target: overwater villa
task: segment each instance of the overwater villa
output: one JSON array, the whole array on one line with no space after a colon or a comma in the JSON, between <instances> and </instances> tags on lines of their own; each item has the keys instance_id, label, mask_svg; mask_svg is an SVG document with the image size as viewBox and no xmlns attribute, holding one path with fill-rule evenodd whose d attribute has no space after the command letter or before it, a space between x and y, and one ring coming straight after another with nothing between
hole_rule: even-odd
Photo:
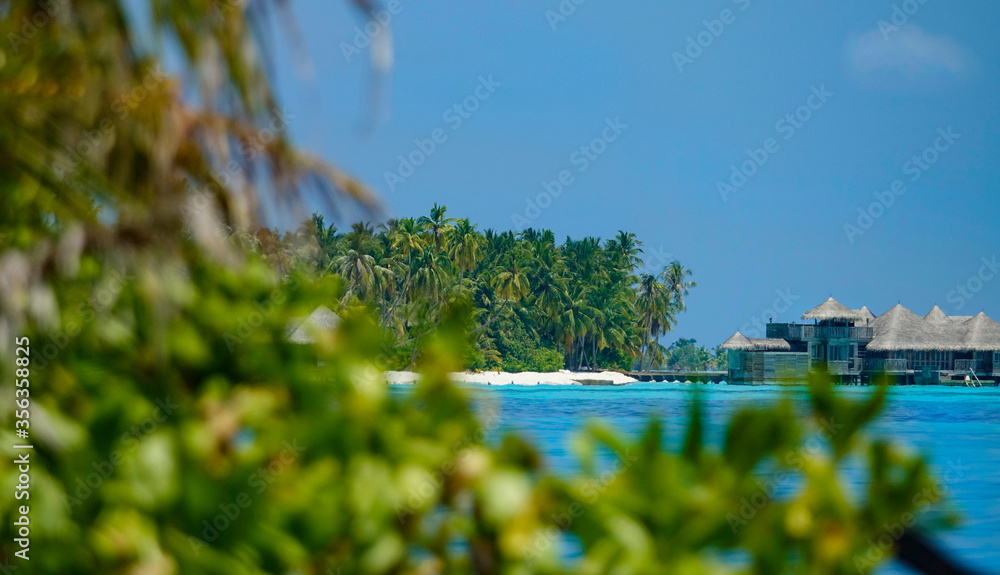
<instances>
[{"instance_id":1,"label":"overwater villa","mask_svg":"<svg viewBox=\"0 0 1000 575\"><path fill-rule=\"evenodd\" d=\"M728 351L728 380L730 384L751 385L789 381L803 381L810 370L824 366L843 383L867 383L873 375L884 374L897 384L994 385L1000 378L1000 324L982 313L975 316L947 316L937 305L923 318L899 304L878 317L866 307L851 309L831 298L802 315L803 320L813 320L812 324L768 323L766 338L749 338L738 332L720 347Z\"/></svg>"}]
</instances>

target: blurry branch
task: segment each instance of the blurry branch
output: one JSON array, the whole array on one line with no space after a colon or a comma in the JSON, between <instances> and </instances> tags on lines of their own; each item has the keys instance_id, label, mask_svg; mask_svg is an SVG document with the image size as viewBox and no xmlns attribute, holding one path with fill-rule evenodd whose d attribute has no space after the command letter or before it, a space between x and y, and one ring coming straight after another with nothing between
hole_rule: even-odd
<instances>
[{"instance_id":1,"label":"blurry branch","mask_svg":"<svg viewBox=\"0 0 1000 575\"><path fill-rule=\"evenodd\" d=\"M283 1L151 0L148 22L141 22L129 3L92 0L49 2L23 0L9 3L0 30L11 49L0 57L0 115L6 120L0 138L0 252L13 247L28 255L30 289L44 295L56 253L51 244L66 229L81 225L83 252L108 254L121 266L180 254L189 238L223 263L238 261L222 241L224 228L251 230L266 223L269 209L280 206L305 217L309 200L322 202L322 208L333 215L348 203L373 216L380 211L378 199L365 185L330 162L296 149L288 133L296 115L279 107L267 73L269 6ZM24 325L28 301L14 296L3 299L0 315L9 326ZM165 70L159 58L168 51L182 56L178 70ZM202 194L197 212L191 210L192 193ZM154 31L151 43L144 29Z\"/></svg>"}]
</instances>

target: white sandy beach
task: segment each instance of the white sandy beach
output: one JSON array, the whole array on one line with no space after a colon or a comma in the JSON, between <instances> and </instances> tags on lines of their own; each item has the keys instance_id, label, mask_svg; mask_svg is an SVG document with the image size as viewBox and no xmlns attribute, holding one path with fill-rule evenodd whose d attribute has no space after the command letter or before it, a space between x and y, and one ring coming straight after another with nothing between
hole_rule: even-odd
<instances>
[{"instance_id":1,"label":"white sandy beach","mask_svg":"<svg viewBox=\"0 0 1000 575\"><path fill-rule=\"evenodd\" d=\"M459 372L450 374L453 381L467 383L476 383L488 385L606 385L624 385L638 381L628 376L617 372L573 372L563 370L552 373L524 372L520 373L492 372ZM389 371L384 373L389 384L414 384L419 378L419 374L408 371Z\"/></svg>"}]
</instances>

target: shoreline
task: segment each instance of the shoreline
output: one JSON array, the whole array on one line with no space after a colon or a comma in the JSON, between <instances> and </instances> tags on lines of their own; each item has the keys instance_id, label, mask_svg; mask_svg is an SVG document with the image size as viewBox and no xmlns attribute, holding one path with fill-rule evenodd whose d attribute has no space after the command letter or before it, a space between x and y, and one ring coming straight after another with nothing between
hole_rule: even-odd
<instances>
[{"instance_id":1,"label":"shoreline","mask_svg":"<svg viewBox=\"0 0 1000 575\"><path fill-rule=\"evenodd\" d=\"M528 386L540 385L621 386L639 382L637 380L621 373L612 371L596 372L573 372L566 370L551 373L533 372L512 373L491 371L474 373L470 372L454 372L448 375L453 382L503 386L511 385ZM410 371L388 371L383 374L389 385L412 385L419 379L420 374Z\"/></svg>"},{"instance_id":2,"label":"shoreline","mask_svg":"<svg viewBox=\"0 0 1000 575\"><path fill-rule=\"evenodd\" d=\"M619 372L610 371L598 372L574 372L566 370L555 372L521 372L517 373L489 371L485 372L453 372L448 375L452 382L493 386L533 386L540 385L563 386L582 386L620 387L643 382ZM419 373L411 371L387 371L382 373L385 382L390 385L415 385L421 376ZM787 383L770 382L765 384L747 385L734 385L727 382L720 385L743 388L771 388L778 387L787 388L808 387L807 382ZM954 381L954 384L917 385L911 386L889 386L892 387L967 389L991 389L995 386L986 386L969 388ZM685 381L677 380L655 382L668 383L693 384L691 380ZM848 386L842 385L836 387L873 387L871 386Z\"/></svg>"}]
</instances>

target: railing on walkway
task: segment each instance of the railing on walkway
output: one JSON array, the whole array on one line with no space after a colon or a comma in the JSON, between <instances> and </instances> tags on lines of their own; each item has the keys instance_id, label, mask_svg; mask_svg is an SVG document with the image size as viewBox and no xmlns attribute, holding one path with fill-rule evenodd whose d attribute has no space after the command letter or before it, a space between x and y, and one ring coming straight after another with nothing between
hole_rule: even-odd
<instances>
[{"instance_id":1,"label":"railing on walkway","mask_svg":"<svg viewBox=\"0 0 1000 575\"><path fill-rule=\"evenodd\" d=\"M897 373L906 372L908 368L906 359L881 359L873 358L871 359L866 359L864 363L864 371L869 372Z\"/></svg>"},{"instance_id":2,"label":"railing on walkway","mask_svg":"<svg viewBox=\"0 0 1000 575\"><path fill-rule=\"evenodd\" d=\"M955 360L954 365L954 371L967 372L971 371L975 373L982 373L985 367L984 362L975 359L971 360Z\"/></svg>"},{"instance_id":3,"label":"railing on walkway","mask_svg":"<svg viewBox=\"0 0 1000 575\"><path fill-rule=\"evenodd\" d=\"M769 324L767 331L768 337L784 338L794 340L821 339L821 340L842 339L870 340L874 338L874 327L834 327L788 324Z\"/></svg>"},{"instance_id":4,"label":"railing on walkway","mask_svg":"<svg viewBox=\"0 0 1000 575\"><path fill-rule=\"evenodd\" d=\"M829 373L836 375L845 375L851 373L848 361L829 361L828 364Z\"/></svg>"}]
</instances>

